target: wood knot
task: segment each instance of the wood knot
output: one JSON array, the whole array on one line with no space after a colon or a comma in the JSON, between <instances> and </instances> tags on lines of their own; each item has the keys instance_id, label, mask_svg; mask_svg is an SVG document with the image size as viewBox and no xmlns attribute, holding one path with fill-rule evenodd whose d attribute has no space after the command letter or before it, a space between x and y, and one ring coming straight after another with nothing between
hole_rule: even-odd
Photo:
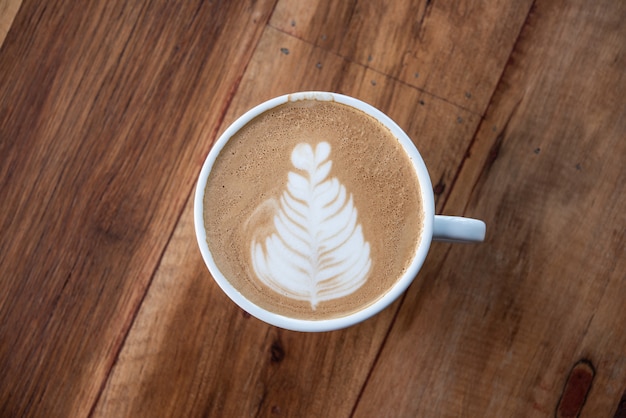
<instances>
[{"instance_id":1,"label":"wood knot","mask_svg":"<svg viewBox=\"0 0 626 418\"><path fill-rule=\"evenodd\" d=\"M438 183L434 186L433 191L434 194L438 196L439 195L443 194L443 193L445 190L445 184L443 181L443 177L439 179Z\"/></svg>"},{"instance_id":2,"label":"wood knot","mask_svg":"<svg viewBox=\"0 0 626 418\"><path fill-rule=\"evenodd\" d=\"M572 368L566 381L556 412L556 418L573 418L578 417L584 405L595 375L595 369L589 360L583 359L576 363Z\"/></svg>"},{"instance_id":3,"label":"wood knot","mask_svg":"<svg viewBox=\"0 0 626 418\"><path fill-rule=\"evenodd\" d=\"M279 340L275 340L272 344L270 350L271 356L271 360L273 363L277 363L282 361L283 360L285 356L285 352L280 341Z\"/></svg>"}]
</instances>

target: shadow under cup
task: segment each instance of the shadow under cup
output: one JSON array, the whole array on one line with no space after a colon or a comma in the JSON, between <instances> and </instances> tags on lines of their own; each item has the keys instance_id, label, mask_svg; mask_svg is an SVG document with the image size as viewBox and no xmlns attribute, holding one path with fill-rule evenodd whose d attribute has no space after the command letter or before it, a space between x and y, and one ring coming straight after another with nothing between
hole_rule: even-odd
<instances>
[{"instance_id":1,"label":"shadow under cup","mask_svg":"<svg viewBox=\"0 0 626 418\"><path fill-rule=\"evenodd\" d=\"M328 92L302 92L274 98L255 107L241 116L220 136L211 150L202 168L197 185L194 206L194 218L197 240L203 258L216 283L237 305L256 318L278 327L299 331L327 331L344 328L360 322L378 313L398 298L413 281L421 267L428 251L433 237L434 211L434 199L431 182L425 164L413 143L400 127L387 116L372 106L352 97ZM394 284L381 291L373 301L354 311L340 316L321 319L292 317L266 309L253 302L234 286L217 266L214 255L209 248L205 223L205 194L209 177L222 151L230 139L257 117L288 103L306 103L301 101L332 102L348 106L372 117L393 135L410 161L417 178L423 221L413 257ZM302 186L304 176L298 176L297 172L308 173L309 179L328 176L331 164L324 164L330 152L323 146L300 146L294 148L290 163L296 167L289 176L289 195L285 192L284 198L271 200L266 206L273 208L282 205L279 209L284 211L269 217L280 231L284 223L298 216L289 214L291 206L299 206L298 187L311 187L310 183ZM290 284L280 282L285 279L273 274L265 261L270 255L264 254L253 261L255 272L271 287L276 285L277 291ZM267 233L264 238L267 242L266 252L273 248L278 255L285 252L280 240L269 242ZM363 245L363 241L352 232L347 249ZM291 259L300 257L297 252L285 261L286 269ZM254 259L254 248L261 249L261 245L255 246L254 241L250 251ZM351 195L346 205L353 203ZM359 263L353 257L353 265ZM326 188L330 188L330 179ZM300 230L295 228L296 235Z\"/></svg>"}]
</instances>

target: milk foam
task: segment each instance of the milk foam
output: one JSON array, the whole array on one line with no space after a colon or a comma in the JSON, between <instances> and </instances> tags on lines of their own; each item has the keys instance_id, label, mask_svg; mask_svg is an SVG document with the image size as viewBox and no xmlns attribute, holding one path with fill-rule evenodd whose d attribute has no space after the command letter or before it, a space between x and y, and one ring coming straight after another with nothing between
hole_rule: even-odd
<instances>
[{"instance_id":1,"label":"milk foam","mask_svg":"<svg viewBox=\"0 0 626 418\"><path fill-rule=\"evenodd\" d=\"M256 230L252 237L250 248L253 270L260 281L278 294L297 300L308 301L314 311L319 302L340 298L352 294L366 282L371 269L370 245L364 238L361 225L357 223L358 213L352 198L337 178L328 178L332 165L330 158L331 146L326 142L319 142L315 148L305 142L296 145L291 155L291 162L296 170L285 174L288 179L287 187L277 203L274 199L259 204L260 211L274 210L273 229L263 225L248 225Z\"/></svg>"},{"instance_id":2,"label":"milk foam","mask_svg":"<svg viewBox=\"0 0 626 418\"><path fill-rule=\"evenodd\" d=\"M342 104L304 100L285 104L259 115L231 137L216 160L207 182L204 214L208 245L220 271L238 292L253 303L276 314L303 319L325 319L343 316L373 303L393 286L411 261L422 229L423 214L418 181L410 160L392 133L372 117ZM330 212L341 216L342 235L321 234L327 246L317 250L318 258L332 255L320 269L327 273L307 282L301 264L309 261L302 236L312 236L306 223L311 198L301 196L307 186L316 185L316 200L326 196L327 206L319 205L317 219L328 219ZM346 272L342 277L329 269L345 267L352 261L365 269L365 264L356 254L365 254L366 242L369 247L369 271L366 278L350 280ZM275 264L279 252L284 252L288 264ZM338 295L348 289L357 289L343 297L328 299L329 294ZM291 244L287 245L286 232L292 233ZM253 261L256 251L261 251L257 262ZM264 282L255 270L263 271ZM357 288L360 279L364 283Z\"/></svg>"}]
</instances>

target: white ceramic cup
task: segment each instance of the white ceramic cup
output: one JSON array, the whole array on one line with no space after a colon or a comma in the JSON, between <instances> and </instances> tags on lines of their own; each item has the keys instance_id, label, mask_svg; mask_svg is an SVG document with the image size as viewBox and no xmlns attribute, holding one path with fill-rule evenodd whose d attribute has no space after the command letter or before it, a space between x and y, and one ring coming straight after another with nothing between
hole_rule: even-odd
<instances>
[{"instance_id":1,"label":"white ceramic cup","mask_svg":"<svg viewBox=\"0 0 626 418\"><path fill-rule=\"evenodd\" d=\"M274 98L255 107L245 113L226 129L213 146L202 168L197 185L194 206L194 216L196 236L203 259L217 284L237 305L253 316L267 323L286 329L307 332L329 331L344 328L358 323L378 313L398 298L408 287L416 277L425 259L432 240L448 242L480 242L484 240L486 228L484 221L462 217L435 215L433 190L429 175L424 162L418 151L406 133L391 119L373 106L352 97L330 92L300 92ZM206 183L212 168L222 149L231 137L255 117L288 101L308 100L331 101L344 104L369 114L389 129L399 141L412 162L419 181L424 214L423 229L414 257L408 269L386 293L373 303L349 315L335 318L317 320L292 318L271 312L256 305L243 296L228 280L217 267L207 243L204 222L204 206Z\"/></svg>"}]
</instances>

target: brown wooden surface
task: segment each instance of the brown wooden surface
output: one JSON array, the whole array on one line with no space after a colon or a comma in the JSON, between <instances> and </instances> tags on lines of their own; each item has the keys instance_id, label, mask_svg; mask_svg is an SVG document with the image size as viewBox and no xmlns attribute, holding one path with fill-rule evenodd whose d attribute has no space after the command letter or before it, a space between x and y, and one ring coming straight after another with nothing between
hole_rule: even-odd
<instances>
[{"instance_id":1,"label":"brown wooden surface","mask_svg":"<svg viewBox=\"0 0 626 418\"><path fill-rule=\"evenodd\" d=\"M185 416L481 417L551 416L612 417L623 414L626 379L626 37L626 3L617 1L549 0L496 2L392 1L272 1L246 2L94 1L80 7L70 1L0 1L0 152L0 416L58 417ZM196 247L192 217L192 190L203 161L217 135L246 109L278 94L313 89L338 91L366 100L390 115L411 136L425 158L435 188L437 212L479 217L488 223L487 242L477 245L433 244L424 268L404 296L376 317L346 330L317 334L289 332L262 323L239 310L213 283Z\"/></svg>"},{"instance_id":2,"label":"brown wooden surface","mask_svg":"<svg viewBox=\"0 0 626 418\"><path fill-rule=\"evenodd\" d=\"M0 46L2 44L17 12L21 3L21 0L0 0Z\"/></svg>"}]
</instances>

